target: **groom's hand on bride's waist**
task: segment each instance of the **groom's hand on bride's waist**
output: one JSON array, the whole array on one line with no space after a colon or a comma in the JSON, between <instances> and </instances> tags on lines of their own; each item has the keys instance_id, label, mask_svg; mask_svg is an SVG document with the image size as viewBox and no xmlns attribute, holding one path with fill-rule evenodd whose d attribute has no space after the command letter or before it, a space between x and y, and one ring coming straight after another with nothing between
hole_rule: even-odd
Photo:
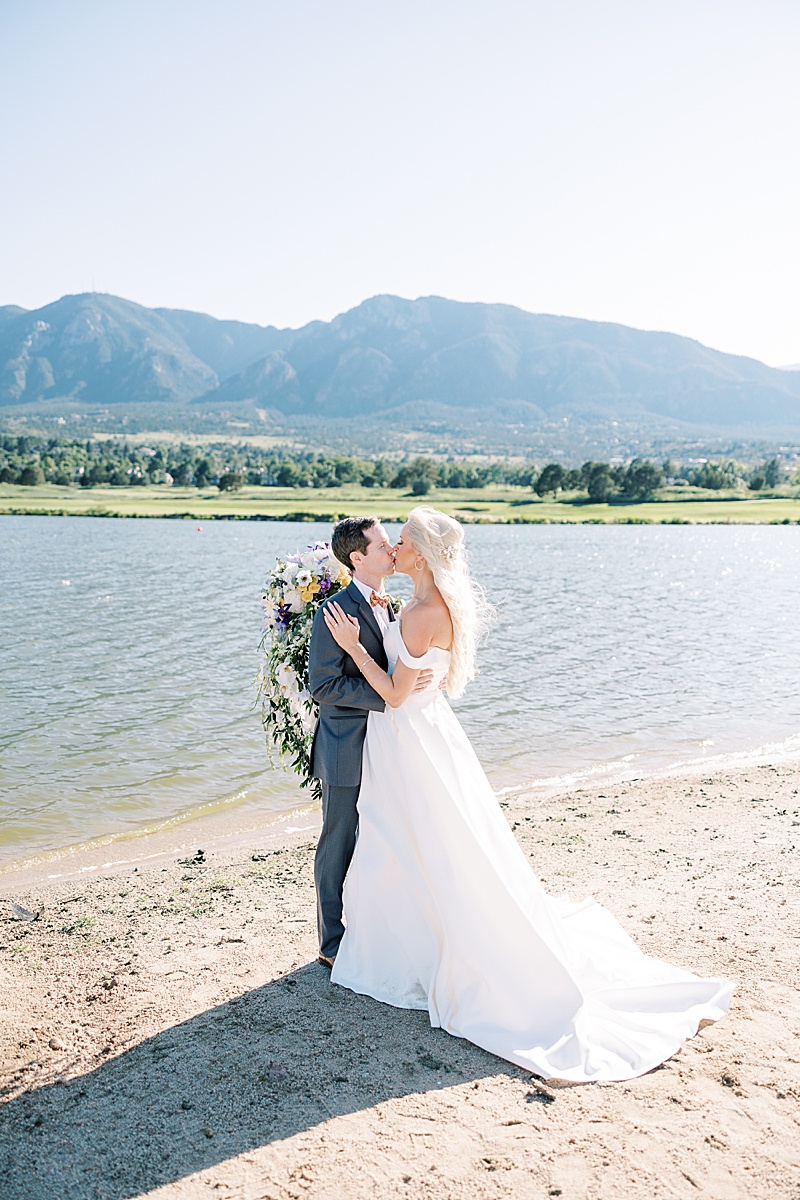
<instances>
[{"instance_id":1,"label":"groom's hand on bride's waist","mask_svg":"<svg viewBox=\"0 0 800 1200\"><path fill-rule=\"evenodd\" d=\"M422 669L419 674L416 682L411 692L416 693L426 690L432 681L434 672L430 669ZM439 684L441 690L444 686L445 682L444 680Z\"/></svg>"}]
</instances>

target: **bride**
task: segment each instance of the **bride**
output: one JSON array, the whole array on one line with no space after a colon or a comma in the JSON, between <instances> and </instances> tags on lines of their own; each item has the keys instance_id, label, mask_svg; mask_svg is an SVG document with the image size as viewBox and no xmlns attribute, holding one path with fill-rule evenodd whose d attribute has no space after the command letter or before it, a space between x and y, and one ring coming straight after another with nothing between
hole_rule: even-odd
<instances>
[{"instance_id":1,"label":"bride","mask_svg":"<svg viewBox=\"0 0 800 1200\"><path fill-rule=\"evenodd\" d=\"M467 570L461 524L427 505L413 509L395 546L395 568L414 580L414 595L383 635L389 671L382 670L359 642L359 624L332 599L323 612L330 633L386 703L385 712L369 712L358 803L359 837L343 890L347 928L333 966L332 982L398 1007L427 1009L432 1023L542 1077L573 1081L624 1080L643 1074L669 1058L703 1021L720 1019L728 1008L733 986L725 979L706 979L642 953L609 912L590 898L578 903L545 894L509 827L473 749L439 687L444 678L450 696L460 696L475 673L476 646L488 606ZM413 692L420 670L433 671L426 690Z\"/></svg>"}]
</instances>

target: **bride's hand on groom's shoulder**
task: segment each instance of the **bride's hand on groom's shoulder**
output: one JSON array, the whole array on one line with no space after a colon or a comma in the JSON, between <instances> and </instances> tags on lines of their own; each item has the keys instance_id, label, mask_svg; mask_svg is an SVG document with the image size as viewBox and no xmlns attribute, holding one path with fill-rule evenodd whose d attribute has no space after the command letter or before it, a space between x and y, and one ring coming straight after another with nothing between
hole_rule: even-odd
<instances>
[{"instance_id":1,"label":"bride's hand on groom's shoulder","mask_svg":"<svg viewBox=\"0 0 800 1200\"><path fill-rule=\"evenodd\" d=\"M347 614L336 601L332 600L322 609L326 625L337 644L348 653L352 653L359 644L360 636L360 627L357 619Z\"/></svg>"}]
</instances>

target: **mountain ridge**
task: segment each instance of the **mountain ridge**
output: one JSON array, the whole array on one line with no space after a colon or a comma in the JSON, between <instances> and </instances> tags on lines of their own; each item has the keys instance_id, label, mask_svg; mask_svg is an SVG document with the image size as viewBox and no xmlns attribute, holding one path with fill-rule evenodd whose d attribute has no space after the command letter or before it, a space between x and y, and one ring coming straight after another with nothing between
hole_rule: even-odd
<instances>
[{"instance_id":1,"label":"mountain ridge","mask_svg":"<svg viewBox=\"0 0 800 1200\"><path fill-rule=\"evenodd\" d=\"M120 410L147 403L180 420L180 412L232 411L252 420L308 421L371 417L402 425L404 421L473 424L509 419L533 426L545 423L635 421L643 425L749 430L754 437L767 430L800 436L800 373L774 368L748 357L716 351L689 337L582 318L530 313L514 305L452 301L437 295L410 300L382 293L331 319L288 329L220 319L187 310L147 307L107 294L82 293L30 311L11 305L0 308L0 411L21 413L65 401Z\"/></svg>"}]
</instances>

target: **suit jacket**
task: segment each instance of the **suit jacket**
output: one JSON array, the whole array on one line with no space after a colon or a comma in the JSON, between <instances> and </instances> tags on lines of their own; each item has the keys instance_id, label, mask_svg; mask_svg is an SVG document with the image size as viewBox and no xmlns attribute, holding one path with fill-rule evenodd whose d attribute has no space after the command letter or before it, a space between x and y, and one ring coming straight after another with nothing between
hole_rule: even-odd
<instances>
[{"instance_id":1,"label":"suit jacket","mask_svg":"<svg viewBox=\"0 0 800 1200\"><path fill-rule=\"evenodd\" d=\"M385 702L364 678L350 656L336 644L325 623L323 613L328 601L315 614L309 648L309 689L320 710L311 750L311 773L321 781L334 786L359 786L361 781L362 755L369 711L385 711ZM352 581L348 587L333 597L347 614L357 618L361 627L360 640L367 653L386 671L388 664L384 650L381 629L370 604ZM394 614L390 604L386 614L393 620Z\"/></svg>"}]
</instances>

